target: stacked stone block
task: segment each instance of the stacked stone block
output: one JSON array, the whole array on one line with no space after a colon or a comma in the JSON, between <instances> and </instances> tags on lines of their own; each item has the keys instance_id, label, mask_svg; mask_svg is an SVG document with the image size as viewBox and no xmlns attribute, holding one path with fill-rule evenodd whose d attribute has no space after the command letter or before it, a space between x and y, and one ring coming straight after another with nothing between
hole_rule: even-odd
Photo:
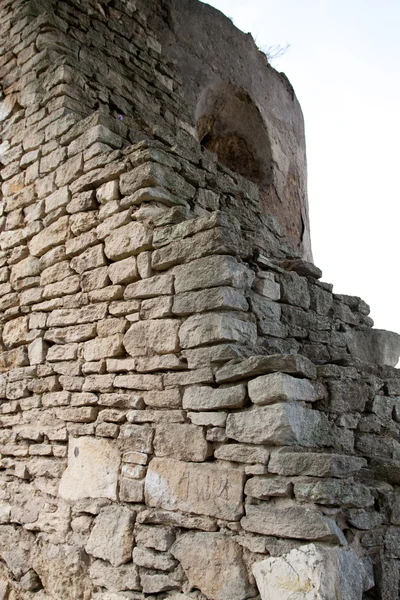
<instances>
[{"instance_id":1,"label":"stacked stone block","mask_svg":"<svg viewBox=\"0 0 400 600\"><path fill-rule=\"evenodd\" d=\"M396 599L399 585L400 533L400 378L397 369L362 362L350 352L354 335L372 328L368 306L358 298L333 294L331 286L320 281L321 272L287 247L276 220L259 213L257 187L222 166L196 142L179 95L179 78L162 59L156 36L133 3L86 3L84 12L76 3L2 2L1 34L6 40L0 63L3 96L1 101L0 308L1 312L0 397L0 598L7 600L143 600L147 598L230 600L284 598L283 593L307 593L304 581L272 582L288 559L310 565L322 560L353 567L326 581L314 568L312 582L321 582L320 597Z\"/></svg>"}]
</instances>

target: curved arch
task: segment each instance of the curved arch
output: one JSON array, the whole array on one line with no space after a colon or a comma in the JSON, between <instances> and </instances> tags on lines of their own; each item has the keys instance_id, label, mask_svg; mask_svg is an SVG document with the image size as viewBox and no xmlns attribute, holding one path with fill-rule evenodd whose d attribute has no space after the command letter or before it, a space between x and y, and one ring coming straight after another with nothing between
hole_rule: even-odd
<instances>
[{"instance_id":1,"label":"curved arch","mask_svg":"<svg viewBox=\"0 0 400 600\"><path fill-rule=\"evenodd\" d=\"M198 102L196 112L196 122L199 141L206 148L216 153L220 162L235 172L258 184L262 191L271 184L272 176L272 159L271 146L267 130L261 114L247 92L241 88L229 83L220 82L211 85L203 92Z\"/></svg>"}]
</instances>

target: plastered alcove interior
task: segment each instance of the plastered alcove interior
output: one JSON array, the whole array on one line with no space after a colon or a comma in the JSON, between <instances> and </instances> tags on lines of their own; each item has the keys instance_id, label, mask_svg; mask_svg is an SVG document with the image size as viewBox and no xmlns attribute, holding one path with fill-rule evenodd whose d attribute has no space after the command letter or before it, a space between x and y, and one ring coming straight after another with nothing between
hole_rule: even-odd
<instances>
[{"instance_id":1,"label":"plastered alcove interior","mask_svg":"<svg viewBox=\"0 0 400 600\"><path fill-rule=\"evenodd\" d=\"M304 126L300 107L288 78L274 70L253 42L218 11L195 0L105 1L0 0L0 180L0 600L243 600L260 597L264 600L393 600L399 597L400 524L400 416L399 335L374 329L367 304L358 297L335 294L312 260L307 201Z\"/></svg>"}]
</instances>

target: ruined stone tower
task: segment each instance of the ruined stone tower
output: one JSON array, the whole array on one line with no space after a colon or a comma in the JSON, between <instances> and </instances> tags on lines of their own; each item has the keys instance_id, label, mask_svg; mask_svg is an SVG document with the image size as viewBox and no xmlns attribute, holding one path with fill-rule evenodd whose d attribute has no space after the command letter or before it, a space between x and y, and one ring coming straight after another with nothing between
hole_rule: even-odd
<instances>
[{"instance_id":1,"label":"ruined stone tower","mask_svg":"<svg viewBox=\"0 0 400 600\"><path fill-rule=\"evenodd\" d=\"M286 77L272 69L249 35L241 34L224 15L197 0L0 0L0 318L0 600L247 600L396 600L399 596L400 532L400 373L394 368L399 356L399 336L373 329L368 306L359 298L334 294L312 262L307 203L304 128L300 106Z\"/></svg>"}]
</instances>

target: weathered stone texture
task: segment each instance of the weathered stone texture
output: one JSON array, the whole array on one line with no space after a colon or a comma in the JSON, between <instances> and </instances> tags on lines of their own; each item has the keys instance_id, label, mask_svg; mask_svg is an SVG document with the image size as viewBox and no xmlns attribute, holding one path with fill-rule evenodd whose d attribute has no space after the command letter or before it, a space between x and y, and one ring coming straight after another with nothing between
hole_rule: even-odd
<instances>
[{"instance_id":1,"label":"weathered stone texture","mask_svg":"<svg viewBox=\"0 0 400 600\"><path fill-rule=\"evenodd\" d=\"M0 594L4 600L142 600L146 596L183 600L237 600L293 597L360 600L372 582L365 557L374 556L375 576L374 600L393 600L398 592L400 551L400 376L395 368L398 337L373 330L368 306L358 297L335 294L311 261L305 176L304 130L300 108L288 81L268 65L250 37L238 31L220 12L196 0L44 2L3 0L0 4Z\"/></svg>"}]
</instances>

